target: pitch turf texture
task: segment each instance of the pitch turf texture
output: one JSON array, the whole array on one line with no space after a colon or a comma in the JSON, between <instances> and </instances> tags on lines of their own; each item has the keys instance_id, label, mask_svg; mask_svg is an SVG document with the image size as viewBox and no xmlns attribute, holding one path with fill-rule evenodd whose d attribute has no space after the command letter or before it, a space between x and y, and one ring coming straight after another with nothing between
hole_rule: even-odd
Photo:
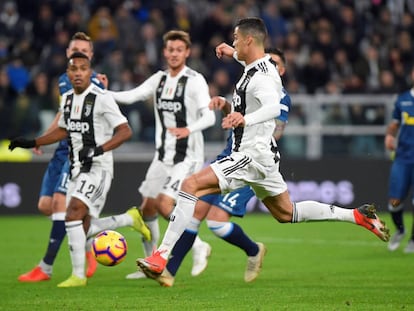
<instances>
[{"instance_id":1,"label":"pitch turf texture","mask_svg":"<svg viewBox=\"0 0 414 311\"><path fill-rule=\"evenodd\" d=\"M126 280L125 275L135 270L135 258L143 256L138 234L127 228L119 230L126 237L129 247L127 258L119 266L111 267L98 266L98 270L85 288L57 288L57 284L67 278L71 272L67 243L66 239L55 263L53 278L49 281L31 284L18 282L16 277L32 268L43 255L51 221L41 216L0 217L0 229L2 240L0 261L0 310L169 310L343 310L414 310L414 254L404 254L402 250L406 243L407 237L400 249L389 253L385 243L363 228L347 223L325 223L279 224L268 215L249 215L244 219L236 219L254 239L265 243L268 251L265 258L261 275L255 282L248 284L242 281L247 258L240 250L211 235L203 222L200 236L210 243L213 249L207 270L198 277L191 277L191 253L186 259L177 276L174 287L165 289L152 280ZM165 230L166 222L161 219L161 229ZM407 215L407 227L411 227L411 219ZM389 223L389 215L380 215Z\"/></svg>"}]
</instances>

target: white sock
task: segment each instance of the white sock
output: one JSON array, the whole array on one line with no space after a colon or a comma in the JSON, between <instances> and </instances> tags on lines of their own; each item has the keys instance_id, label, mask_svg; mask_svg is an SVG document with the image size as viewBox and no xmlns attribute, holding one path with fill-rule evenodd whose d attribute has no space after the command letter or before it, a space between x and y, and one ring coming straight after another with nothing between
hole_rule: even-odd
<instances>
[{"instance_id":1,"label":"white sock","mask_svg":"<svg viewBox=\"0 0 414 311\"><path fill-rule=\"evenodd\" d=\"M185 229L191 232L197 232L199 231L200 223L201 223L200 220L197 219L193 217L192 218L189 224ZM193 249L202 246L205 242L197 235L192 246Z\"/></svg>"},{"instance_id":2,"label":"white sock","mask_svg":"<svg viewBox=\"0 0 414 311\"><path fill-rule=\"evenodd\" d=\"M45 263L42 258L38 266L42 269L42 271L50 276L52 275L53 270L53 266Z\"/></svg>"},{"instance_id":3,"label":"white sock","mask_svg":"<svg viewBox=\"0 0 414 311\"><path fill-rule=\"evenodd\" d=\"M160 232L158 218L156 215L155 217L150 219L148 218L144 218L144 220L146 224L150 230L151 234L151 240L149 241L142 239L143 249L146 257L150 256L151 255L153 250L156 249L159 241L160 236Z\"/></svg>"},{"instance_id":4,"label":"white sock","mask_svg":"<svg viewBox=\"0 0 414 311\"><path fill-rule=\"evenodd\" d=\"M158 250L160 251L163 258L168 259L169 256L175 244L180 237L191 220L194 213L195 205L198 199L198 198L192 195L182 191L180 191L178 195L176 207L170 217L170 221L161 244Z\"/></svg>"},{"instance_id":5,"label":"white sock","mask_svg":"<svg viewBox=\"0 0 414 311\"><path fill-rule=\"evenodd\" d=\"M127 213L123 213L123 214L100 218L92 218L91 220L90 227L87 234L88 237L92 236L104 230L113 230L122 227L128 226L132 226L133 222L133 221L132 217L128 214Z\"/></svg>"},{"instance_id":6,"label":"white sock","mask_svg":"<svg viewBox=\"0 0 414 311\"><path fill-rule=\"evenodd\" d=\"M86 236L83 228L83 224L81 220L65 222L66 230L67 234L71 260L72 264L72 274L80 278L85 278L85 252Z\"/></svg>"},{"instance_id":7,"label":"white sock","mask_svg":"<svg viewBox=\"0 0 414 311\"><path fill-rule=\"evenodd\" d=\"M85 245L85 252L90 252L92 247L92 242L93 244L94 237L87 237Z\"/></svg>"},{"instance_id":8,"label":"white sock","mask_svg":"<svg viewBox=\"0 0 414 311\"><path fill-rule=\"evenodd\" d=\"M294 203L293 210L292 223L311 221L331 220L342 221L350 222L355 223L355 219L353 213L353 209L349 209L343 208L333 205L331 205L314 201L303 201Z\"/></svg>"},{"instance_id":9,"label":"white sock","mask_svg":"<svg viewBox=\"0 0 414 311\"><path fill-rule=\"evenodd\" d=\"M64 221L65 219L65 217L66 213L64 212L57 212L59 213L54 213L50 216L52 221Z\"/></svg>"}]
</instances>

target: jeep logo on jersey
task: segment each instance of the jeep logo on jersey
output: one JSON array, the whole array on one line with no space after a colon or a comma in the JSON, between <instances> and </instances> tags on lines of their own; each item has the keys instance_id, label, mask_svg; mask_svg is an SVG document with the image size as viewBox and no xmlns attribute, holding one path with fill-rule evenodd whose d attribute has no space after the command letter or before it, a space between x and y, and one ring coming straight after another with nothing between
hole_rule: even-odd
<instances>
[{"instance_id":1,"label":"jeep logo on jersey","mask_svg":"<svg viewBox=\"0 0 414 311\"><path fill-rule=\"evenodd\" d=\"M241 99L240 95L239 95L235 92L234 92L232 100L233 106L236 107L241 105Z\"/></svg>"},{"instance_id":2,"label":"jeep logo on jersey","mask_svg":"<svg viewBox=\"0 0 414 311\"><path fill-rule=\"evenodd\" d=\"M172 101L168 101L158 100L157 105L157 109L159 110L163 110L173 112L175 113L182 110L182 105L180 102Z\"/></svg>"},{"instance_id":3,"label":"jeep logo on jersey","mask_svg":"<svg viewBox=\"0 0 414 311\"><path fill-rule=\"evenodd\" d=\"M68 125L68 130L72 132L79 132L83 134L87 132L89 132L90 127L88 123L86 122L77 121L69 120Z\"/></svg>"}]
</instances>

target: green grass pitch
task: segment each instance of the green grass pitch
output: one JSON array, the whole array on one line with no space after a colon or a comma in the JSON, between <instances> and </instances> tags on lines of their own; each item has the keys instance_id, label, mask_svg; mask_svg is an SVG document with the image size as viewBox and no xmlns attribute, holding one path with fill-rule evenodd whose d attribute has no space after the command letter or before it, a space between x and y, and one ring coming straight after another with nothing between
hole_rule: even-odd
<instances>
[{"instance_id":1,"label":"green grass pitch","mask_svg":"<svg viewBox=\"0 0 414 311\"><path fill-rule=\"evenodd\" d=\"M242 219L235 219L254 240L264 242L268 250L261 274L255 282L248 284L242 281L247 257L240 250L213 236L203 222L200 236L212 245L213 249L207 270L199 277L191 277L191 253L186 259L177 276L174 287L165 289L152 280L126 280L125 275L135 270L135 258L143 256L139 235L128 228L117 230L126 236L129 248L127 258L119 266L111 267L99 266L96 273L83 288L57 288L57 284L69 277L71 269L66 239L55 262L53 278L49 281L35 284L19 283L16 277L32 268L43 257L50 228L50 220L41 216L1 216L0 221L1 243L0 270L0 310L152 310L189 310L193 311L208 310L394 310L414 310L414 254L404 254L402 250L408 238L403 243L400 249L392 253L387 250L386 244L362 227L347 223L330 222L295 224L279 224L269 215L250 215ZM391 225L389 214L382 214L383 218ZM411 217L407 216L407 228L411 228ZM160 220L162 231L166 226L166 221Z\"/></svg>"}]
</instances>

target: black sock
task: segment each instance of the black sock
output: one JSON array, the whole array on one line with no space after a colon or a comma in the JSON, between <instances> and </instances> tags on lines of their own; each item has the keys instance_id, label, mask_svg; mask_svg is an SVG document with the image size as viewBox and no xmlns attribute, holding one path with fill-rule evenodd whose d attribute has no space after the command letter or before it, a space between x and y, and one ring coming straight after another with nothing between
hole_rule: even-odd
<instances>
[{"instance_id":1,"label":"black sock","mask_svg":"<svg viewBox=\"0 0 414 311\"><path fill-rule=\"evenodd\" d=\"M166 267L169 272L174 276L175 276L184 258L189 251L192 247L197 234L196 232L190 232L185 230L175 245L171 253L170 258L168 262Z\"/></svg>"},{"instance_id":2,"label":"black sock","mask_svg":"<svg viewBox=\"0 0 414 311\"><path fill-rule=\"evenodd\" d=\"M258 245L247 236L244 232L240 226L235 223L231 223L233 228L232 230L229 234L221 238L224 240L242 249L246 252L247 256L256 256L259 251Z\"/></svg>"},{"instance_id":3,"label":"black sock","mask_svg":"<svg viewBox=\"0 0 414 311\"><path fill-rule=\"evenodd\" d=\"M48 247L45 255L43 259L44 262L49 265L53 265L54 261L56 257L60 247L66 234L65 225L65 221L61 220L54 220L52 224L52 226Z\"/></svg>"}]
</instances>

